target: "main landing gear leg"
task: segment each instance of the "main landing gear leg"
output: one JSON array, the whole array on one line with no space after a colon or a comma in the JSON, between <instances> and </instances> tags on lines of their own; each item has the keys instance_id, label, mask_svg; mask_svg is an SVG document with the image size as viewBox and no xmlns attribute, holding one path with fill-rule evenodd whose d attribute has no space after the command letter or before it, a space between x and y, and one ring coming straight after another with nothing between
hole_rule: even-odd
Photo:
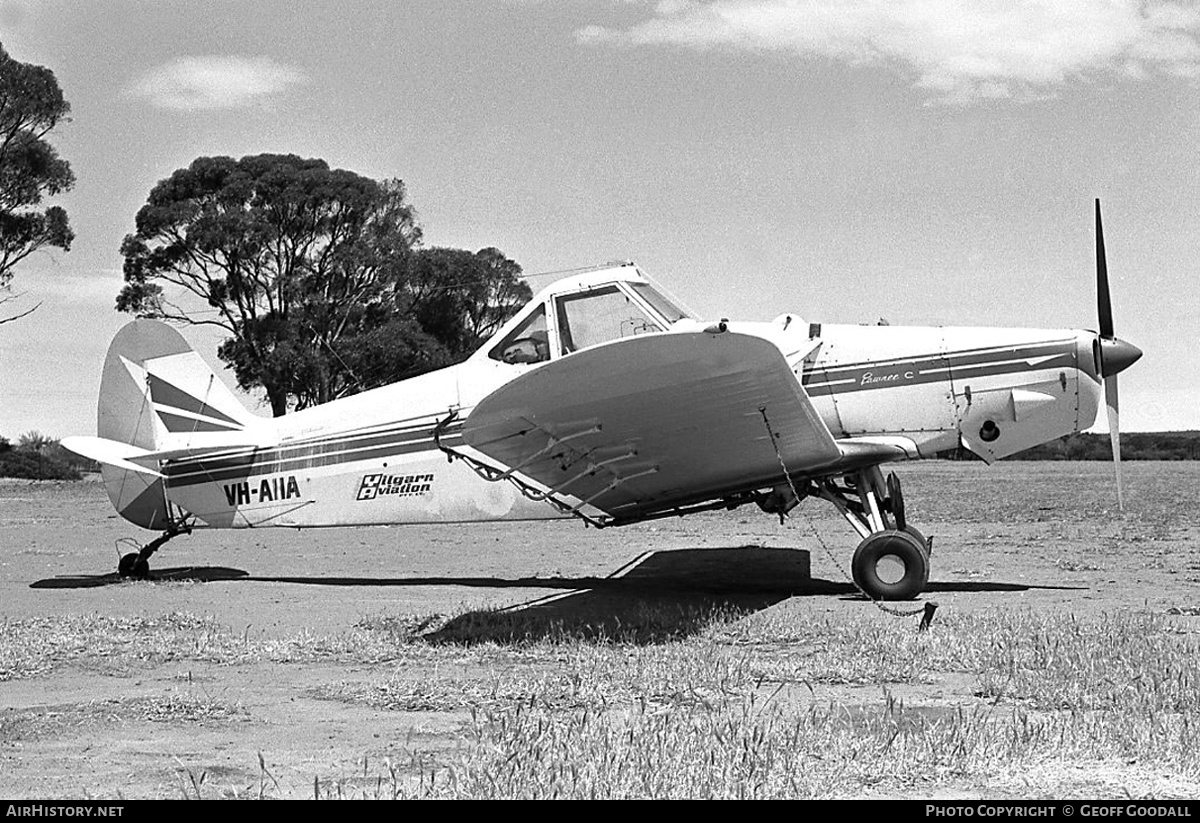
<instances>
[{"instance_id":1,"label":"main landing gear leg","mask_svg":"<svg viewBox=\"0 0 1200 823\"><path fill-rule=\"evenodd\" d=\"M146 544L137 552L131 552L121 556L118 565L118 572L121 577L140 579L147 579L149 575L149 558L164 544L177 535L190 533L192 529L189 525L171 525L163 534Z\"/></svg>"},{"instance_id":2,"label":"main landing gear leg","mask_svg":"<svg viewBox=\"0 0 1200 823\"><path fill-rule=\"evenodd\" d=\"M844 477L845 486L840 486L830 479L820 486L820 495L833 504L862 538L854 553L851 565L852 576L856 586L873 600L908 600L917 597L924 589L928 581L931 543L906 521L902 494L899 479L892 472L885 482L878 465Z\"/></svg>"}]
</instances>

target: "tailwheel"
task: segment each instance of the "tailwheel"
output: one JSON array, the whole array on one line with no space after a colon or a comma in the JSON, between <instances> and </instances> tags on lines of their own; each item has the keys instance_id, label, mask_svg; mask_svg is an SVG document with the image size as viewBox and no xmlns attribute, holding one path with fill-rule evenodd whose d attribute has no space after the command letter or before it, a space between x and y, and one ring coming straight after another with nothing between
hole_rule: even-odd
<instances>
[{"instance_id":1,"label":"tailwheel","mask_svg":"<svg viewBox=\"0 0 1200 823\"><path fill-rule=\"evenodd\" d=\"M122 578L148 579L150 575L150 569L148 559L164 544L179 534L189 534L193 527L185 522L172 523L163 534L143 546L136 552L131 552L121 555L118 564L118 573ZM127 542L137 545L129 538L125 538L117 543Z\"/></svg>"},{"instance_id":2,"label":"tailwheel","mask_svg":"<svg viewBox=\"0 0 1200 823\"><path fill-rule=\"evenodd\" d=\"M118 574L124 578L145 579L149 577L149 565L147 560L141 557L140 552L132 552L121 556L118 565Z\"/></svg>"},{"instance_id":3,"label":"tailwheel","mask_svg":"<svg viewBox=\"0 0 1200 823\"><path fill-rule=\"evenodd\" d=\"M131 577L135 576L135 568L139 559L139 554L136 552L131 552L121 556L118 565L118 574L122 577Z\"/></svg>"},{"instance_id":4,"label":"tailwheel","mask_svg":"<svg viewBox=\"0 0 1200 823\"><path fill-rule=\"evenodd\" d=\"M910 600L918 596L924 589L928 581L929 569L929 556L924 542L906 530L889 529L868 535L855 550L851 566L854 583L873 600Z\"/></svg>"}]
</instances>

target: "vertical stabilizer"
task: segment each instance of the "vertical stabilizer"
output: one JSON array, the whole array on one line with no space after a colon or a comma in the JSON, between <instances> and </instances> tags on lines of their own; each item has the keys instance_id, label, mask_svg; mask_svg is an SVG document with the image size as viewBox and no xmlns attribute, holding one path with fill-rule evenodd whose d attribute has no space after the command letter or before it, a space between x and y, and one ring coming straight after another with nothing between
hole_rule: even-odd
<instances>
[{"instance_id":1,"label":"vertical stabilizer","mask_svg":"<svg viewBox=\"0 0 1200 823\"><path fill-rule=\"evenodd\" d=\"M253 430L262 428L267 422L247 411L176 329L158 321L136 320L123 327L111 342L104 366L99 396L97 432L100 438L127 444L152 452L177 449L200 448L228 440L245 440ZM155 474L133 471L117 465L104 465L101 472L113 506L129 521L149 529L166 529L174 514L170 511L163 479Z\"/></svg>"}]
</instances>

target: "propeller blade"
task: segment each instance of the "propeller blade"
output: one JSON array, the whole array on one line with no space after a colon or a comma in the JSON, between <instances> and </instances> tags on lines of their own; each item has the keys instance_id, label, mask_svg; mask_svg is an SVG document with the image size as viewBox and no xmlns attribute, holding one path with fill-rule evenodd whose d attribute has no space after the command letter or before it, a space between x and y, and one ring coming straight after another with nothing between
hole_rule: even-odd
<instances>
[{"instance_id":1,"label":"propeller blade","mask_svg":"<svg viewBox=\"0 0 1200 823\"><path fill-rule=\"evenodd\" d=\"M1100 200L1096 197L1095 204L1097 284L1097 301L1099 320L1099 338L1096 345L1099 357L1100 375L1104 385L1105 401L1117 490L1118 506L1123 511L1123 498L1120 443L1118 385L1117 374L1130 366L1142 356L1141 350L1127 342L1116 338L1114 328L1106 255L1103 233Z\"/></svg>"},{"instance_id":2,"label":"propeller blade","mask_svg":"<svg viewBox=\"0 0 1200 823\"><path fill-rule=\"evenodd\" d=\"M1105 249L1102 226L1100 201L1097 197L1095 201L1097 282L1097 291L1100 334L1102 338L1111 339L1115 336L1113 320Z\"/></svg>"},{"instance_id":3,"label":"propeller blade","mask_svg":"<svg viewBox=\"0 0 1200 823\"><path fill-rule=\"evenodd\" d=\"M1105 400L1115 474L1119 510L1123 510L1120 439L1119 421L1118 382L1116 374L1104 379Z\"/></svg>"}]
</instances>

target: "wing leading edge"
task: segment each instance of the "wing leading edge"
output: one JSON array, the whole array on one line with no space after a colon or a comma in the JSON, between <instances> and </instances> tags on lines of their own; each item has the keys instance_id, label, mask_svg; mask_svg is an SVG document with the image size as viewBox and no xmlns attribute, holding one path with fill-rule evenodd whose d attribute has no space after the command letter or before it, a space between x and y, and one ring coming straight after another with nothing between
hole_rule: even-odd
<instances>
[{"instance_id":1,"label":"wing leading edge","mask_svg":"<svg viewBox=\"0 0 1200 823\"><path fill-rule=\"evenodd\" d=\"M489 458L551 489L559 497L571 496L623 523L679 507L774 485L782 480L781 457L790 473L812 472L838 462L844 455L777 347L766 339L735 333L687 332L633 337L589 349L532 370L485 397L464 421L464 442Z\"/></svg>"}]
</instances>

